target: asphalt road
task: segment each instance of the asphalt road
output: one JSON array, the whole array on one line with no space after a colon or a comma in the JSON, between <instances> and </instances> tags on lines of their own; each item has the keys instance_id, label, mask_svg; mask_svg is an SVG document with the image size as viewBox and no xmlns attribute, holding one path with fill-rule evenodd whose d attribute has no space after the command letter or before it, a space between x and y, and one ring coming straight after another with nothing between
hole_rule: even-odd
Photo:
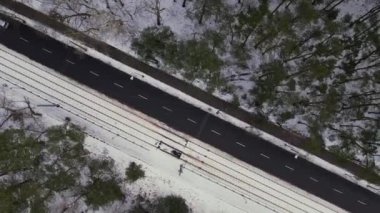
<instances>
[{"instance_id":1,"label":"asphalt road","mask_svg":"<svg viewBox=\"0 0 380 213\"><path fill-rule=\"evenodd\" d=\"M295 159L293 155L283 150L224 121L149 85L136 79L130 81L130 76L98 60L88 56L76 54L74 49L36 32L27 26L12 23L9 29L0 31L0 43L28 57L102 93L163 122L173 128L193 136L233 156L311 193L323 199L351 212L378 212L380 208L380 197L374 193L350 182L336 175L301 158Z\"/></svg>"}]
</instances>

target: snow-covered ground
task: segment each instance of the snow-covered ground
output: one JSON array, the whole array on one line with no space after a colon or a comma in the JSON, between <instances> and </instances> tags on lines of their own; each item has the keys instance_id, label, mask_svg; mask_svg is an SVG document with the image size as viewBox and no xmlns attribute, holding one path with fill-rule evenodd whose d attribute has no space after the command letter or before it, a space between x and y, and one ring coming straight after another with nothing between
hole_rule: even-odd
<instances>
[{"instance_id":1,"label":"snow-covered ground","mask_svg":"<svg viewBox=\"0 0 380 213\"><path fill-rule=\"evenodd\" d=\"M73 122L84 126L87 134L86 146L91 152L112 157L116 161L120 171L124 171L130 161L135 161L144 165L147 177L130 186L125 186L132 194L145 193L149 196L165 195L174 193L184 197L194 212L265 212L280 211L301 212L305 211L312 212L342 212L344 211L320 199L271 176L186 135L175 131L146 116L116 102L88 88L71 81L50 69L31 61L27 58L0 45L0 82L7 95L15 100L22 100L27 97L36 111L42 113L46 122L52 124L59 124L67 117L71 118ZM165 147L157 148L157 143L160 139L168 147L175 147L184 153L180 161L164 152ZM37 107L41 104L59 104L61 107ZM184 171L180 176L178 172L181 163L184 167Z\"/></svg>"},{"instance_id":2,"label":"snow-covered ground","mask_svg":"<svg viewBox=\"0 0 380 213\"><path fill-rule=\"evenodd\" d=\"M217 23L212 22L210 23L206 22L201 26L189 18L189 12L192 5L191 1L187 1L187 7L182 7L182 1L162 0L127 0L110 2L106 3L102 0L93 0L90 4L92 8L87 7L79 1L76 4L71 2L67 3L61 0L16 0L44 13L58 13L63 22L74 28L115 47L131 55L137 56L135 52L131 49L131 40L133 36L138 35L143 29L156 25L156 8L160 9L161 25L168 26L180 40L184 40L193 38L205 31L216 28ZM254 72L248 72L249 74L228 83L235 89L231 92L227 92L216 89L212 94L226 101L232 101L232 95L234 94L240 97L244 94L249 94L249 90L253 89L254 81L250 80ZM341 18L346 14L351 14L353 18L357 17L367 12L377 3L376 0L348 0L339 5L339 18ZM271 60L271 57L263 56L260 51L255 51L249 60L249 70L255 70L263 63ZM224 67L221 72L223 76L229 76L238 75L247 71L232 64ZM291 121L283 124L283 126L303 134L309 135L304 125ZM257 110L248 103L251 99L245 99L239 98L241 108L253 112ZM206 79L196 79L189 82L196 86L205 90L208 85ZM174 70L167 67L164 70L176 77L186 81L182 74L182 70ZM237 10L237 0L222 0L228 5L233 7L229 9ZM91 14L91 18L81 20L81 17L76 15L82 12L86 12ZM240 5L254 4L258 5L258 0L243 0ZM274 0L269 3L269 8L273 9L281 0ZM227 61L231 60L231 56L226 55L222 58ZM293 120L300 121L305 121L304 118L298 117ZM123 6L120 6L120 2L123 2ZM158 1L158 6L154 5Z\"/></svg>"},{"instance_id":3,"label":"snow-covered ground","mask_svg":"<svg viewBox=\"0 0 380 213\"><path fill-rule=\"evenodd\" d=\"M351 181L369 189L376 193L380 193L380 188L367 182L368 181L361 180L347 171L329 163L298 148L290 146L285 142L266 133L254 128L248 124L222 112L217 113L219 110L203 103L183 93L148 76L146 76L137 70L135 70L100 53L77 42L34 21L14 13L14 12L5 10L8 14L12 14L17 17L25 21L29 25L44 32L73 47L85 50L87 54L104 61L109 64L150 84L173 95L181 98L181 99L215 115L231 123L263 138L290 152L297 154L304 158L341 176ZM204 85L204 82L198 82L196 83L201 86Z\"/></svg>"},{"instance_id":4,"label":"snow-covered ground","mask_svg":"<svg viewBox=\"0 0 380 213\"><path fill-rule=\"evenodd\" d=\"M16 0L31 7L55 17L70 26L107 43L129 54L137 56L131 48L131 39L140 33L144 28L157 25L157 14L159 14L161 25L169 26L179 40L185 40L198 37L206 30L214 29L219 30L218 25L213 18L200 25L190 18L193 5L193 1L187 1L187 7L182 7L182 1L162 0L139 0L105 1L94 0L85 5L78 1L68 3L61 0ZM251 112L261 111L268 115L269 119L275 123L281 123L282 127L299 133L306 136L310 136L310 130L307 125L313 114L318 114L320 109L311 107L296 113L293 117L283 121L280 115L287 112L294 113L297 109L288 104L282 104L287 107L279 107L275 104L264 104L261 109L254 108L251 102L255 99L249 95L255 83L251 78L261 74L254 71L259 69L260 65L270 61L277 57L278 53L271 55L262 55L261 50L252 50L250 58L247 63L248 67L244 69L228 62L232 58L229 54L221 55L226 65L221 69L221 74L233 89L229 93L219 87L211 93L225 101L239 100L240 107ZM366 13L378 2L374 0L348 0L340 4L338 18L342 18L345 14L350 14L354 19ZM335 121L331 122L331 126L350 132L357 133L358 128L350 130L343 127L353 125L371 129L371 122L366 121L352 122L353 117L337 113ZM327 148L333 145L342 144L338 133L328 128L324 128L320 132ZM202 89L206 90L209 86L207 80L197 78L188 82ZM174 70L169 67L160 67L176 77L185 80L182 70ZM238 12L240 7L236 0L224 0L231 10ZM308 93L309 89L303 90L298 88L293 93L313 101ZM349 93L355 93L348 90L361 88L355 81L344 86ZM353 150L357 159L364 158L359 147ZM257 5L258 1L250 0L241 0L241 6L251 3ZM273 10L281 1L270 1L269 8ZM370 159L374 158L375 162L380 162L380 155L373 155ZM375 115L366 112L366 116L373 119ZM83 13L89 13L91 18L82 17ZM230 76L237 76L243 73L249 74L236 78ZM323 82L313 82L314 87ZM304 32L296 32L300 35ZM379 88L371 88L376 90Z\"/></svg>"}]
</instances>

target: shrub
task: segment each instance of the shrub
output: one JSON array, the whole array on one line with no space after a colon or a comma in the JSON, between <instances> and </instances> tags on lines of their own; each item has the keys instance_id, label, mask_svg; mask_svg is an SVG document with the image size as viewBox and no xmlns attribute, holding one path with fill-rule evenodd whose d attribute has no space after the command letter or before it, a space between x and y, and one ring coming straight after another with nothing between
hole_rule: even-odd
<instances>
[{"instance_id":1,"label":"shrub","mask_svg":"<svg viewBox=\"0 0 380 213\"><path fill-rule=\"evenodd\" d=\"M169 27L165 26L157 26L153 27L149 27L144 29L139 36L133 39L131 46L132 48L143 60L153 62L157 64L159 63L158 59L163 59L166 63L170 64L177 60L176 54L177 56L177 42L174 34Z\"/></svg>"},{"instance_id":2,"label":"shrub","mask_svg":"<svg viewBox=\"0 0 380 213\"><path fill-rule=\"evenodd\" d=\"M86 192L85 194L86 200L85 200L88 205L93 205L94 209L98 209L100 207L113 201L120 200L122 200L123 196L124 196L117 182L113 179L105 181L100 179L94 179L93 183L86 187Z\"/></svg>"},{"instance_id":3,"label":"shrub","mask_svg":"<svg viewBox=\"0 0 380 213\"><path fill-rule=\"evenodd\" d=\"M156 213L189 213L190 211L189 207L187 205L185 200L181 197L173 195L168 195L170 196L162 197L158 198L155 205L154 209Z\"/></svg>"},{"instance_id":4,"label":"shrub","mask_svg":"<svg viewBox=\"0 0 380 213\"><path fill-rule=\"evenodd\" d=\"M142 171L141 165L137 165L135 162L131 162L126 170L126 179L130 182L134 182L139 179L145 177L145 173L143 169Z\"/></svg>"}]
</instances>

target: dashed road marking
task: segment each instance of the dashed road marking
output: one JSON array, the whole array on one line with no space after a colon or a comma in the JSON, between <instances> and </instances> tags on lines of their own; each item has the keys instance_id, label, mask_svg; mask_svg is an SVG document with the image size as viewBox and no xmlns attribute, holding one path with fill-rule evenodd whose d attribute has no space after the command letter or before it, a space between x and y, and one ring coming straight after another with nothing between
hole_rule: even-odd
<instances>
[{"instance_id":1,"label":"dashed road marking","mask_svg":"<svg viewBox=\"0 0 380 213\"><path fill-rule=\"evenodd\" d=\"M28 43L30 42L26 39L22 37L19 37L19 39L27 43Z\"/></svg>"},{"instance_id":2,"label":"dashed road marking","mask_svg":"<svg viewBox=\"0 0 380 213\"><path fill-rule=\"evenodd\" d=\"M309 177L312 181L316 182L320 182L318 180L312 177Z\"/></svg>"},{"instance_id":3,"label":"dashed road marking","mask_svg":"<svg viewBox=\"0 0 380 213\"><path fill-rule=\"evenodd\" d=\"M141 98L145 100L148 100L148 98L144 96L139 94L138 96Z\"/></svg>"},{"instance_id":4,"label":"dashed road marking","mask_svg":"<svg viewBox=\"0 0 380 213\"><path fill-rule=\"evenodd\" d=\"M65 61L71 64L75 64L75 63L67 59Z\"/></svg>"},{"instance_id":5,"label":"dashed road marking","mask_svg":"<svg viewBox=\"0 0 380 213\"><path fill-rule=\"evenodd\" d=\"M333 188L334 191L338 193L343 194L343 192L335 188Z\"/></svg>"},{"instance_id":6,"label":"dashed road marking","mask_svg":"<svg viewBox=\"0 0 380 213\"><path fill-rule=\"evenodd\" d=\"M261 156L265 158L270 159L270 157L262 153L260 153L260 157Z\"/></svg>"},{"instance_id":7,"label":"dashed road marking","mask_svg":"<svg viewBox=\"0 0 380 213\"><path fill-rule=\"evenodd\" d=\"M287 165L285 165L286 168L292 171L296 170L295 169Z\"/></svg>"},{"instance_id":8,"label":"dashed road marking","mask_svg":"<svg viewBox=\"0 0 380 213\"><path fill-rule=\"evenodd\" d=\"M187 118L187 121L191 122L195 124L197 124L197 122L189 118Z\"/></svg>"},{"instance_id":9,"label":"dashed road marking","mask_svg":"<svg viewBox=\"0 0 380 213\"><path fill-rule=\"evenodd\" d=\"M368 204L360 200L357 200L357 202L363 205L367 205Z\"/></svg>"},{"instance_id":10,"label":"dashed road marking","mask_svg":"<svg viewBox=\"0 0 380 213\"><path fill-rule=\"evenodd\" d=\"M214 134L220 135L222 134L214 130L211 130L211 132L215 133Z\"/></svg>"},{"instance_id":11,"label":"dashed road marking","mask_svg":"<svg viewBox=\"0 0 380 213\"><path fill-rule=\"evenodd\" d=\"M239 142L234 142L237 144L243 147L245 147L245 145Z\"/></svg>"},{"instance_id":12,"label":"dashed road marking","mask_svg":"<svg viewBox=\"0 0 380 213\"><path fill-rule=\"evenodd\" d=\"M121 88L125 88L123 86L117 83L112 83L116 86Z\"/></svg>"},{"instance_id":13,"label":"dashed road marking","mask_svg":"<svg viewBox=\"0 0 380 213\"><path fill-rule=\"evenodd\" d=\"M98 77L100 75L98 73L91 71L89 71L91 74Z\"/></svg>"},{"instance_id":14,"label":"dashed road marking","mask_svg":"<svg viewBox=\"0 0 380 213\"><path fill-rule=\"evenodd\" d=\"M49 50L45 48L42 48L42 50L50 54L52 54L52 51Z\"/></svg>"},{"instance_id":15,"label":"dashed road marking","mask_svg":"<svg viewBox=\"0 0 380 213\"><path fill-rule=\"evenodd\" d=\"M161 107L167 111L172 112L173 110L165 106L163 106Z\"/></svg>"}]
</instances>

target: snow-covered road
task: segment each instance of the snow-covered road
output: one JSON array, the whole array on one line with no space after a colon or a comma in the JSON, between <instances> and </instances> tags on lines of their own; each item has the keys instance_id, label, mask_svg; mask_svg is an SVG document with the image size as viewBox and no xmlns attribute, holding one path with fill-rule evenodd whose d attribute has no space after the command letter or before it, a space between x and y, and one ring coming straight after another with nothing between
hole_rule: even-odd
<instances>
[{"instance_id":1,"label":"snow-covered road","mask_svg":"<svg viewBox=\"0 0 380 213\"><path fill-rule=\"evenodd\" d=\"M172 177L177 180L183 181L219 199L228 205L228 209L235 212L250 212L254 209L259 212L345 212L329 203L290 185L226 154L196 139L173 130L161 123L102 95L88 88L71 81L50 69L31 61L25 57L0 45L0 78L19 86L50 103L59 104L59 110L63 110L74 115L85 123L89 134L101 139L102 135L99 132L105 131L114 135L118 140L106 142L113 147L127 155L137 156L141 161L151 166L169 173L173 172ZM182 152L181 160L167 154L157 147L159 141ZM179 177L177 172L181 164L185 165L183 172ZM98 133L94 128L100 129Z\"/></svg>"}]
</instances>

